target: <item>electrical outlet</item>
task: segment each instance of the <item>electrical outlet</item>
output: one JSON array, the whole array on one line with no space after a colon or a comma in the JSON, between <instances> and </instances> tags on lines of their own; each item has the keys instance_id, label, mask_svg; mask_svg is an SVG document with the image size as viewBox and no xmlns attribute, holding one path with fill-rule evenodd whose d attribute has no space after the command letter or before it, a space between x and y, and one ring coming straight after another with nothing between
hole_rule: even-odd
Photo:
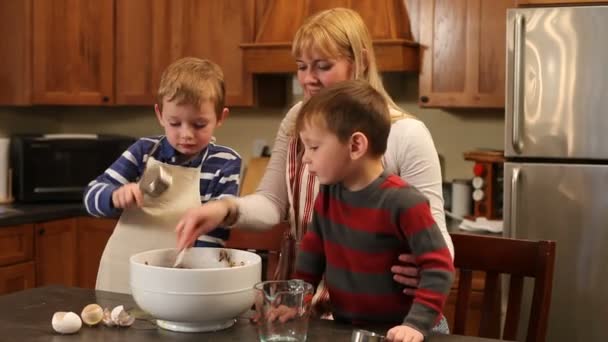
<instances>
[{"instance_id":1,"label":"electrical outlet","mask_svg":"<svg viewBox=\"0 0 608 342\"><path fill-rule=\"evenodd\" d=\"M255 139L253 143L252 149L252 153L253 157L260 157L262 154L264 147L267 146L267 141L264 139Z\"/></svg>"}]
</instances>

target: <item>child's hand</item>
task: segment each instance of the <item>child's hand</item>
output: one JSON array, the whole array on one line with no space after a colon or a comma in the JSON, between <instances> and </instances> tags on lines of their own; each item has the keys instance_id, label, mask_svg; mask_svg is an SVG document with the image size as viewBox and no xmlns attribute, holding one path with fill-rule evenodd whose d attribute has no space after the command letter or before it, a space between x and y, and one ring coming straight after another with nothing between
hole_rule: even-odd
<instances>
[{"instance_id":1,"label":"child's hand","mask_svg":"<svg viewBox=\"0 0 608 342\"><path fill-rule=\"evenodd\" d=\"M281 323L285 323L291 320L297 316L298 312L296 308L289 307L284 305L267 309L266 313L263 319L261 319L261 309L256 303L256 311L250 319L253 324L263 323L263 321L273 322L278 320Z\"/></svg>"},{"instance_id":2,"label":"child's hand","mask_svg":"<svg viewBox=\"0 0 608 342\"><path fill-rule=\"evenodd\" d=\"M390 329L387 333L387 338L389 341L400 342L423 342L424 338L423 334L417 330L411 327L404 325L400 325Z\"/></svg>"},{"instance_id":3,"label":"child's hand","mask_svg":"<svg viewBox=\"0 0 608 342\"><path fill-rule=\"evenodd\" d=\"M283 305L279 305L278 307L275 307L269 310L266 314L265 321L273 322L277 320L281 323L285 323L292 320L297 315L298 311L296 308Z\"/></svg>"},{"instance_id":4,"label":"child's hand","mask_svg":"<svg viewBox=\"0 0 608 342\"><path fill-rule=\"evenodd\" d=\"M208 202L199 207L189 209L178 223L176 227L178 246L176 247L180 250L192 246L197 238L201 235L207 233L221 224L229 211L229 204L222 200L218 200Z\"/></svg>"},{"instance_id":5,"label":"child's hand","mask_svg":"<svg viewBox=\"0 0 608 342\"><path fill-rule=\"evenodd\" d=\"M143 207L143 195L137 183L128 183L115 190L112 194L112 201L115 208L129 208L134 206L139 207Z\"/></svg>"}]
</instances>

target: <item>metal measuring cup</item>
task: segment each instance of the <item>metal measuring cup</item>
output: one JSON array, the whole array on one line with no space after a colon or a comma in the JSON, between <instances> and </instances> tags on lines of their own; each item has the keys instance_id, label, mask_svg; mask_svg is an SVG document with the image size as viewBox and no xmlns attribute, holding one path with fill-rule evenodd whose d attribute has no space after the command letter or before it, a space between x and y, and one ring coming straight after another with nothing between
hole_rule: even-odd
<instances>
[{"instance_id":1,"label":"metal measuring cup","mask_svg":"<svg viewBox=\"0 0 608 342\"><path fill-rule=\"evenodd\" d=\"M351 337L351 342L382 342L387 341L386 337L382 335L369 331L361 329L355 329L357 330L353 330Z\"/></svg>"},{"instance_id":2,"label":"metal measuring cup","mask_svg":"<svg viewBox=\"0 0 608 342\"><path fill-rule=\"evenodd\" d=\"M153 165L145 171L143 176L139 183L139 186L142 192L150 196L154 197L158 197L167 190L172 183L172 176L165 171L161 166L157 165Z\"/></svg>"}]
</instances>

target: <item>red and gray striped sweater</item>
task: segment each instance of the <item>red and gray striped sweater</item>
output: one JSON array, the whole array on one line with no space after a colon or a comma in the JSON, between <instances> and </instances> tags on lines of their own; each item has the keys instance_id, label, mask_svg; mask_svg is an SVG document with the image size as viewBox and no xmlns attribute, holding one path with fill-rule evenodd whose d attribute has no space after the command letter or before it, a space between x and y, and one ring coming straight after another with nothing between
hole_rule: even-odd
<instances>
[{"instance_id":1,"label":"red and gray striped sweater","mask_svg":"<svg viewBox=\"0 0 608 342\"><path fill-rule=\"evenodd\" d=\"M453 280L454 268L450 254L442 236L432 217L426 197L397 176L384 172L380 177L362 190L351 192L339 184L321 186L315 202L313 218L301 243L297 258L295 277L309 282L316 286L324 273L331 300L332 312L335 319L355 323L373 322L403 324L410 325L425 334L438 322ZM420 285L414 297L403 294L403 286L395 282L390 267L398 262L398 254L413 253L420 272Z\"/></svg>"}]
</instances>

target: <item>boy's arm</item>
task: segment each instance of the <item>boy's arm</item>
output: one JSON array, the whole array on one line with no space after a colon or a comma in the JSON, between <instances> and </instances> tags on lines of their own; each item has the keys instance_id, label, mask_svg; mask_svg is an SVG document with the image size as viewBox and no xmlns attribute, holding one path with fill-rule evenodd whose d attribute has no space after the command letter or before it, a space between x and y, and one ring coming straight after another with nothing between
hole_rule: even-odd
<instances>
[{"instance_id":1,"label":"boy's arm","mask_svg":"<svg viewBox=\"0 0 608 342\"><path fill-rule=\"evenodd\" d=\"M420 280L419 286L415 293L415 297L411 308L403 323L416 329L426 335L439 320L453 281L454 268L450 252L440 231L432 216L429 204L424 195L416 191L397 203L406 203L406 206L399 209L398 218L398 227L409 243L410 248L415 257L416 263L419 268Z\"/></svg>"},{"instance_id":2,"label":"boy's arm","mask_svg":"<svg viewBox=\"0 0 608 342\"><path fill-rule=\"evenodd\" d=\"M98 217L115 217L122 213L120 209L114 208L112 201L112 194L115 190L124 185L136 181L141 174L144 167L143 156L146 145L152 145L154 142L141 139L132 145L102 174L88 184L84 192L83 199L84 204L87 211L90 215Z\"/></svg>"},{"instance_id":3,"label":"boy's arm","mask_svg":"<svg viewBox=\"0 0 608 342\"><path fill-rule=\"evenodd\" d=\"M238 196L240 181L240 175L242 160L239 155L234 155L234 159L230 159L225 162L215 180L214 181L215 183L212 190L211 197L207 199L203 198L201 200L202 204L210 200L215 200L227 196Z\"/></svg>"}]
</instances>

